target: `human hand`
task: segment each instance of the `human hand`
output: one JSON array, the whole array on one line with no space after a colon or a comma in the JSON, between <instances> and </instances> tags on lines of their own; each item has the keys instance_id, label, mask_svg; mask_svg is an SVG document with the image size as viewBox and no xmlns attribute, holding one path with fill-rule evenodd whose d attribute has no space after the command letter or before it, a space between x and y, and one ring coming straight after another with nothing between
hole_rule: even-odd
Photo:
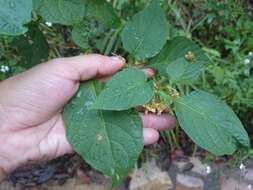
<instances>
[{"instance_id":1,"label":"human hand","mask_svg":"<svg viewBox=\"0 0 253 190\"><path fill-rule=\"evenodd\" d=\"M108 77L112 75L124 66L124 60L119 57L108 57L100 55L92 54L76 57L55 59L43 64L41 64L25 72L4 81L0 83L0 174L0 178L12 171L23 164L52 159L67 153L71 153L72 149L66 138L63 119L61 112L64 106L76 92L78 89L80 82L95 78ZM141 115L144 127L144 141L145 145L154 143L158 140L159 136L158 130L162 130L174 127L176 122L174 117L164 114L159 116L150 114L148 115ZM151 69L144 72L150 76L154 74Z\"/></svg>"}]
</instances>

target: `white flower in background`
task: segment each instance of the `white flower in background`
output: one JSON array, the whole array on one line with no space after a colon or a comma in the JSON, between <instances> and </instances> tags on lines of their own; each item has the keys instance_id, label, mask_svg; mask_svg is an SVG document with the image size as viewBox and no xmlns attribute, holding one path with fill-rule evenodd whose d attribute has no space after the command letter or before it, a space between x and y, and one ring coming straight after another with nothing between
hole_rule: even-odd
<instances>
[{"instance_id":1,"label":"white flower in background","mask_svg":"<svg viewBox=\"0 0 253 190\"><path fill-rule=\"evenodd\" d=\"M252 189L252 185L250 183L247 187L248 189Z\"/></svg>"},{"instance_id":2,"label":"white flower in background","mask_svg":"<svg viewBox=\"0 0 253 190\"><path fill-rule=\"evenodd\" d=\"M46 25L50 27L52 26L52 23L50 22L45 22Z\"/></svg>"},{"instance_id":3,"label":"white flower in background","mask_svg":"<svg viewBox=\"0 0 253 190\"><path fill-rule=\"evenodd\" d=\"M212 172L212 168L210 166L206 166L206 173L209 174Z\"/></svg>"},{"instance_id":4,"label":"white flower in background","mask_svg":"<svg viewBox=\"0 0 253 190\"><path fill-rule=\"evenodd\" d=\"M248 54L249 56L253 56L253 52L249 52Z\"/></svg>"},{"instance_id":5,"label":"white flower in background","mask_svg":"<svg viewBox=\"0 0 253 190\"><path fill-rule=\"evenodd\" d=\"M245 170L246 168L246 167L242 162L239 167L240 170Z\"/></svg>"},{"instance_id":6,"label":"white flower in background","mask_svg":"<svg viewBox=\"0 0 253 190\"><path fill-rule=\"evenodd\" d=\"M249 64L250 63L250 59L246 58L244 61L244 64Z\"/></svg>"},{"instance_id":7,"label":"white flower in background","mask_svg":"<svg viewBox=\"0 0 253 190\"><path fill-rule=\"evenodd\" d=\"M5 73L9 71L10 70L8 66L4 65L1 65L0 70L0 72Z\"/></svg>"}]
</instances>

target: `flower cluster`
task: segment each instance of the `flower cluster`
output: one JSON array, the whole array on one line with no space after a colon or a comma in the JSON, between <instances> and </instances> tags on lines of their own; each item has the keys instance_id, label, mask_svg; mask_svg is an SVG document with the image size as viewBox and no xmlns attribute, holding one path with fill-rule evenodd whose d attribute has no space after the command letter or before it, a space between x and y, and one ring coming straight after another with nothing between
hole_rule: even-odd
<instances>
[{"instance_id":1,"label":"flower cluster","mask_svg":"<svg viewBox=\"0 0 253 190\"><path fill-rule=\"evenodd\" d=\"M249 52L248 55L244 60L244 64L246 65L250 64L250 63L253 58L253 52Z\"/></svg>"},{"instance_id":2,"label":"flower cluster","mask_svg":"<svg viewBox=\"0 0 253 190\"><path fill-rule=\"evenodd\" d=\"M9 72L10 68L9 67L5 65L1 65L0 68L0 72L4 73Z\"/></svg>"},{"instance_id":3,"label":"flower cluster","mask_svg":"<svg viewBox=\"0 0 253 190\"><path fill-rule=\"evenodd\" d=\"M48 27L52 27L52 23L50 22L45 22L45 23Z\"/></svg>"},{"instance_id":4,"label":"flower cluster","mask_svg":"<svg viewBox=\"0 0 253 190\"><path fill-rule=\"evenodd\" d=\"M246 76L250 76L250 70L252 66L250 64L253 59L253 52L249 52L245 59L244 60L244 64L246 68L245 67L244 74Z\"/></svg>"},{"instance_id":5,"label":"flower cluster","mask_svg":"<svg viewBox=\"0 0 253 190\"><path fill-rule=\"evenodd\" d=\"M244 64L249 64L250 63L250 59L248 58L247 57L244 61Z\"/></svg>"}]
</instances>

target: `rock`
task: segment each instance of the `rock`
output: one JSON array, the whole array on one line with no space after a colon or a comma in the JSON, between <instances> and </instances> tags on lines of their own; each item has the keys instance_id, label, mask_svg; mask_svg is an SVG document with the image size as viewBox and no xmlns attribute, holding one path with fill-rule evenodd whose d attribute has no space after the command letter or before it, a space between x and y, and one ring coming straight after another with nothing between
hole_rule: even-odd
<instances>
[{"instance_id":1,"label":"rock","mask_svg":"<svg viewBox=\"0 0 253 190\"><path fill-rule=\"evenodd\" d=\"M146 163L141 167L141 168L135 171L134 172L131 177L132 177L129 188L131 190L167 190L173 188L173 185L170 177L167 172L163 172L156 164L155 161L151 161Z\"/></svg>"},{"instance_id":2,"label":"rock","mask_svg":"<svg viewBox=\"0 0 253 190\"><path fill-rule=\"evenodd\" d=\"M245 179L250 180L248 181L253 181L253 170L251 169L247 171L245 175Z\"/></svg>"},{"instance_id":3,"label":"rock","mask_svg":"<svg viewBox=\"0 0 253 190\"><path fill-rule=\"evenodd\" d=\"M182 189L181 187L185 187L187 189L185 190L191 189L202 190L204 186L204 183L202 179L195 177L182 174L178 174L176 178L177 184L177 186L176 190L178 190L177 188L180 187Z\"/></svg>"},{"instance_id":4,"label":"rock","mask_svg":"<svg viewBox=\"0 0 253 190\"><path fill-rule=\"evenodd\" d=\"M190 161L193 165L193 167L191 171L201 175L204 176L206 176L211 172L209 168L211 167L206 164L203 164L200 160L200 159L196 157L192 157L191 156Z\"/></svg>"},{"instance_id":5,"label":"rock","mask_svg":"<svg viewBox=\"0 0 253 190\"><path fill-rule=\"evenodd\" d=\"M231 178L223 178L221 184L221 190L235 190L233 189L238 190L249 190L252 189L248 187L250 187L249 185L251 184L247 184L243 182L242 182L230 177Z\"/></svg>"},{"instance_id":6,"label":"rock","mask_svg":"<svg viewBox=\"0 0 253 190\"><path fill-rule=\"evenodd\" d=\"M204 189L199 187L195 188L187 187L179 183L176 184L176 189L174 190L202 190Z\"/></svg>"},{"instance_id":7,"label":"rock","mask_svg":"<svg viewBox=\"0 0 253 190\"><path fill-rule=\"evenodd\" d=\"M202 164L202 163L199 158L195 157L191 157L190 159L189 157L189 161L185 160L174 161L173 164L177 167L180 172L184 172L191 171L202 176L207 176L212 170L212 169L209 165L205 164Z\"/></svg>"},{"instance_id":8,"label":"rock","mask_svg":"<svg viewBox=\"0 0 253 190\"><path fill-rule=\"evenodd\" d=\"M183 166L181 169L182 172L190 171L194 166L191 162L189 162L184 165Z\"/></svg>"},{"instance_id":9,"label":"rock","mask_svg":"<svg viewBox=\"0 0 253 190\"><path fill-rule=\"evenodd\" d=\"M190 171L194 166L191 162L187 161L178 161L174 162L174 165L176 165L179 171L182 172Z\"/></svg>"}]
</instances>

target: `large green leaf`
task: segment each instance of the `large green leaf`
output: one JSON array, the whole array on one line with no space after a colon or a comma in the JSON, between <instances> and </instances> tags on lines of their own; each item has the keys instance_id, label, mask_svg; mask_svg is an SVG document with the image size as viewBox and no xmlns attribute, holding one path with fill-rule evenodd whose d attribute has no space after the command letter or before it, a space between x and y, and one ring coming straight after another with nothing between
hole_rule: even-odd
<instances>
[{"instance_id":1,"label":"large green leaf","mask_svg":"<svg viewBox=\"0 0 253 190\"><path fill-rule=\"evenodd\" d=\"M88 22L83 21L82 22L74 26L74 27L71 34L72 36L72 38L75 43L76 44L82 48L87 49L85 48L89 48L89 29L90 29L87 23Z\"/></svg>"},{"instance_id":2,"label":"large green leaf","mask_svg":"<svg viewBox=\"0 0 253 190\"><path fill-rule=\"evenodd\" d=\"M152 57L159 53L162 48L166 42L166 38L168 33L168 24L164 13L162 9L159 4L159 0L153 0L149 6L142 11L138 13L133 17L132 21L127 22L123 30L121 35L124 48L130 53L138 59L143 59Z\"/></svg>"},{"instance_id":3,"label":"large green leaf","mask_svg":"<svg viewBox=\"0 0 253 190\"><path fill-rule=\"evenodd\" d=\"M97 109L110 110L126 110L133 107L147 103L151 99L153 95L153 88L151 84L147 82L147 78L144 73L144 72L138 69L130 68L131 69L126 69L116 74L107 84L105 88L101 93L98 98L96 102L94 103L93 108Z\"/></svg>"},{"instance_id":4,"label":"large green leaf","mask_svg":"<svg viewBox=\"0 0 253 190\"><path fill-rule=\"evenodd\" d=\"M223 102L218 99L213 95L203 91L193 91L190 95L177 98L175 103L176 113L177 118L181 126L186 133L190 136L193 141L201 147L211 152L216 155L232 154L239 146L250 147L249 139L248 135L240 121L233 111Z\"/></svg>"},{"instance_id":5,"label":"large green leaf","mask_svg":"<svg viewBox=\"0 0 253 190\"><path fill-rule=\"evenodd\" d=\"M88 10L88 15L93 17L107 27L112 28L118 28L121 24L120 18L118 16L114 10L110 3L106 2L106 0L88 0L87 6L88 4L87 12Z\"/></svg>"},{"instance_id":6,"label":"large green leaf","mask_svg":"<svg viewBox=\"0 0 253 190\"><path fill-rule=\"evenodd\" d=\"M19 35L25 33L27 30L23 25L27 23L31 20L32 2L32 0L0 0L0 34L3 35Z\"/></svg>"},{"instance_id":7,"label":"large green leaf","mask_svg":"<svg viewBox=\"0 0 253 190\"><path fill-rule=\"evenodd\" d=\"M85 15L85 10L86 4L84 0L33 0L34 5L33 6L36 12L41 16L47 21L49 22L62 24L67 25L72 25L81 21Z\"/></svg>"},{"instance_id":8,"label":"large green leaf","mask_svg":"<svg viewBox=\"0 0 253 190\"><path fill-rule=\"evenodd\" d=\"M82 158L94 168L113 178L114 185L121 181L124 176L126 176L133 167L137 160L143 148L142 122L138 113L133 110L120 112L93 110L95 109L90 109L92 104L96 99L100 89L99 85L94 80L81 85L79 90L75 97L73 98L65 108L63 113L65 125L66 126L67 138L75 151L82 156Z\"/></svg>"},{"instance_id":9,"label":"large green leaf","mask_svg":"<svg viewBox=\"0 0 253 190\"><path fill-rule=\"evenodd\" d=\"M149 66L154 68L158 70L159 74L180 83L190 83L196 79L200 73L205 67L205 66L209 61L208 57L207 57L202 49L196 44L192 41L184 37L176 37L168 41L160 53L155 57L151 61ZM187 60L186 58L188 54L193 54L193 60Z\"/></svg>"},{"instance_id":10,"label":"large green leaf","mask_svg":"<svg viewBox=\"0 0 253 190\"><path fill-rule=\"evenodd\" d=\"M47 60L49 53L49 46L45 37L43 33L36 27L29 27L29 31L27 32L26 36L20 36L15 39L12 43L13 47L16 47L21 56L21 63L23 67L29 68L35 65Z\"/></svg>"},{"instance_id":11,"label":"large green leaf","mask_svg":"<svg viewBox=\"0 0 253 190\"><path fill-rule=\"evenodd\" d=\"M173 61L168 65L166 71L167 73L167 77L172 81L177 84L190 84L194 82L198 77L203 68L202 67L201 65L195 63L194 61L190 62L188 61L184 58L180 58Z\"/></svg>"}]
</instances>

